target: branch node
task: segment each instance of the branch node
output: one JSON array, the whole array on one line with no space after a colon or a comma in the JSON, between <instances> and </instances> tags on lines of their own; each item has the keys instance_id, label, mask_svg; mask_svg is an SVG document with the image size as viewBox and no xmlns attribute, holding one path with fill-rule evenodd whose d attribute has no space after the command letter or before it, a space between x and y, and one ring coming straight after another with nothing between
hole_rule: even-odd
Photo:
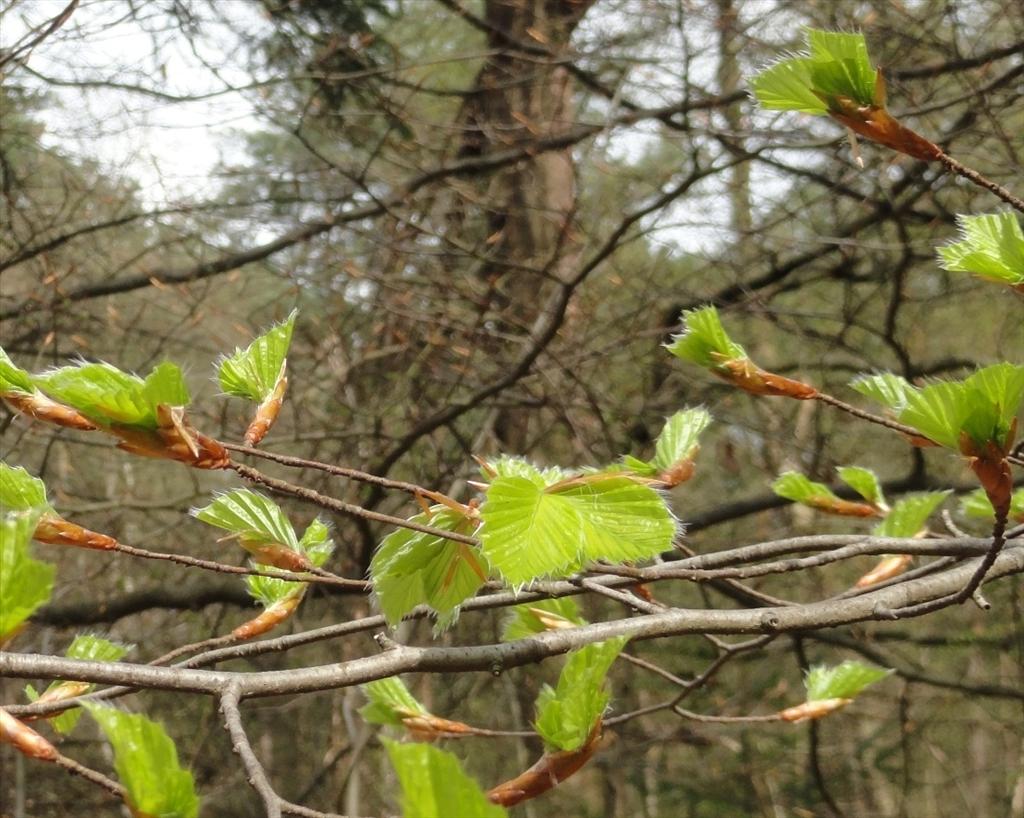
<instances>
[{"instance_id":1,"label":"branch node","mask_svg":"<svg viewBox=\"0 0 1024 818\"><path fill-rule=\"evenodd\" d=\"M771 613L766 613L761 616L759 624L760 630L766 633L775 633L779 630L781 623L777 614Z\"/></svg>"}]
</instances>

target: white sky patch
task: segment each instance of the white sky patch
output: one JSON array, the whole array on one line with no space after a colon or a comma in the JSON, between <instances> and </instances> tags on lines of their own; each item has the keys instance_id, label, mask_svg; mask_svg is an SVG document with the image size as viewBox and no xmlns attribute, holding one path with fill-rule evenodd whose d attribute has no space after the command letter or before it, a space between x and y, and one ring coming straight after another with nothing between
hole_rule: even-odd
<instances>
[{"instance_id":1,"label":"white sky patch","mask_svg":"<svg viewBox=\"0 0 1024 818\"><path fill-rule=\"evenodd\" d=\"M137 184L143 205L157 207L203 201L216 195L224 179L216 174L217 166L250 164L244 152L244 134L278 127L260 109L260 93L251 84L275 78L254 77L252 66L245 64L248 41L269 30L257 4L242 0L220 0L210 5L188 6L205 16L195 24L196 37L185 35L189 22L170 17L162 5L141 2L133 15L128 4L117 0L84 0L66 24L31 55L26 68L16 69L16 80L32 89L45 90L53 102L41 115L47 127L43 143L77 157L97 161L113 179ZM615 58L631 66L622 92L638 104L654 107L672 103L684 94L683 77L715 93L715 21L690 11L684 28L668 20L639 22L651 28L652 36ZM731 237L729 203L721 188L725 180L716 175L696 192L652 217L644 226L669 250L713 254ZM56 16L66 5L65 0L22 0L0 14L0 47L16 42L28 29ZM666 135L662 124L649 121L599 137L609 157L630 162L638 161ZM627 4L585 19L579 34L579 48L585 51L638 25ZM754 166L758 199L782 192L780 177ZM59 81L90 81L94 87L60 87ZM270 230L260 228L252 238L260 242L271 237ZM160 95L200 98L178 102ZM152 94L139 93L122 86L152 89Z\"/></svg>"}]
</instances>

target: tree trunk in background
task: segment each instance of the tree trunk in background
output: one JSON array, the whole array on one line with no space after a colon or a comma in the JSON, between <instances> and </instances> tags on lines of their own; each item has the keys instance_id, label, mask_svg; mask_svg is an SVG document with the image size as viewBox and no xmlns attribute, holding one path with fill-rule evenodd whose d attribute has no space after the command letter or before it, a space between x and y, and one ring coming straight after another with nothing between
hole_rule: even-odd
<instances>
[{"instance_id":1,"label":"tree trunk in background","mask_svg":"<svg viewBox=\"0 0 1024 818\"><path fill-rule=\"evenodd\" d=\"M561 135L571 128L575 119L574 82L569 72L558 63L558 56L568 49L571 35L594 0L487 0L484 17L489 47L501 52L484 63L462 113L463 138L458 155L467 157L514 147ZM546 275L559 279L576 265L580 245L572 224L576 201L575 169L571 149L545 152L488 176L478 194L486 204L487 258L479 274L488 282L487 307L501 314L505 330L514 333L528 332L544 296ZM507 451L524 451L527 442L526 413L512 409L499 412L493 427L500 446ZM552 56L537 53L538 45Z\"/></svg>"},{"instance_id":2,"label":"tree trunk in background","mask_svg":"<svg viewBox=\"0 0 1024 818\"><path fill-rule=\"evenodd\" d=\"M738 21L738 12L733 0L717 0L718 16L719 58L717 77L719 92L722 96L729 96L741 87L741 72L738 56L742 43ZM734 166L729 173L728 189L731 211L731 225L738 241L744 241L752 226L750 186L750 162L743 162ZM728 128L729 143L734 149L742 150L744 146L739 135L744 129L742 118L743 101L737 101L725 107L723 112Z\"/></svg>"}]
</instances>

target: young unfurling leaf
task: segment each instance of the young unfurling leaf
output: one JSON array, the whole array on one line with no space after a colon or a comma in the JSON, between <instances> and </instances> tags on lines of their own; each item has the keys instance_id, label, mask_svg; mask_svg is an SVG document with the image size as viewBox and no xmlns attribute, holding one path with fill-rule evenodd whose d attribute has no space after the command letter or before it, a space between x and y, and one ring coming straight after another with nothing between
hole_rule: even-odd
<instances>
[{"instance_id":1,"label":"young unfurling leaf","mask_svg":"<svg viewBox=\"0 0 1024 818\"><path fill-rule=\"evenodd\" d=\"M948 271L969 273L986 280L1008 285L1024 293L1024 233L1017 218L1011 211L974 216L958 215L957 221L962 233L962 239L938 248L939 263Z\"/></svg>"},{"instance_id":2,"label":"young unfurling leaf","mask_svg":"<svg viewBox=\"0 0 1024 818\"><path fill-rule=\"evenodd\" d=\"M798 472L788 471L779 476L772 484L772 490L777 495L790 500L819 510L838 515L863 517L876 516L879 512L875 505L844 500L835 495L826 485L812 481Z\"/></svg>"},{"instance_id":3,"label":"young unfurling leaf","mask_svg":"<svg viewBox=\"0 0 1024 818\"><path fill-rule=\"evenodd\" d=\"M264 495L245 489L237 489L218 496L207 506L199 509L193 509L192 513L197 519L230 532L238 538L240 545L250 552L257 562L287 570L300 571L308 570L312 564L308 555L303 552L291 523L278 505Z\"/></svg>"},{"instance_id":4,"label":"young unfurling leaf","mask_svg":"<svg viewBox=\"0 0 1024 818\"><path fill-rule=\"evenodd\" d=\"M978 489L966 495L961 501L960 510L966 516L993 521L995 513L992 505L983 489ZM1024 522L1024 488L1015 490L1011 497L1010 518L1017 522Z\"/></svg>"},{"instance_id":5,"label":"young unfurling leaf","mask_svg":"<svg viewBox=\"0 0 1024 818\"><path fill-rule=\"evenodd\" d=\"M682 316L683 332L675 337L667 347L670 353L682 359L706 368L719 377L752 394L772 396L784 396L799 399L813 399L818 392L809 385L763 370L747 357L745 350L728 336L721 324L716 308L710 305L699 309L685 311Z\"/></svg>"},{"instance_id":6,"label":"young unfurling leaf","mask_svg":"<svg viewBox=\"0 0 1024 818\"><path fill-rule=\"evenodd\" d=\"M417 605L426 604L437 613L436 628L443 631L457 618L459 604L475 594L487 577L487 563L478 549L467 544L401 527L389 535L380 544L371 561L370 572L376 596L382 612L390 624L395 625ZM471 533L478 524L453 509L438 505L432 507L429 514L414 515L412 521L455 533Z\"/></svg>"},{"instance_id":7,"label":"young unfurling leaf","mask_svg":"<svg viewBox=\"0 0 1024 818\"><path fill-rule=\"evenodd\" d=\"M921 535L926 531L925 525L928 518L951 492L940 491L910 495L897 501L887 513L884 519L872 531L873 536L900 538L909 538ZM910 554L885 555L872 569L857 580L855 587L862 588L869 587L899 575L913 562Z\"/></svg>"},{"instance_id":8,"label":"young unfurling leaf","mask_svg":"<svg viewBox=\"0 0 1024 818\"><path fill-rule=\"evenodd\" d=\"M831 667L820 665L810 669L805 678L807 697L805 703L781 711L780 716L784 721L797 722L820 718L848 705L867 687L891 674L892 670L874 667L855 661L846 661L837 666Z\"/></svg>"},{"instance_id":9,"label":"young unfurling leaf","mask_svg":"<svg viewBox=\"0 0 1024 818\"><path fill-rule=\"evenodd\" d=\"M520 585L544 576L571 573L588 561L602 559L619 562L648 559L670 548L677 529L677 523L659 493L630 476L615 472L584 474L546 485L541 473L534 470L527 476L498 476L488 487L486 500L479 513L483 523L479 533L483 555L510 585Z\"/></svg>"},{"instance_id":10,"label":"young unfurling leaf","mask_svg":"<svg viewBox=\"0 0 1024 818\"><path fill-rule=\"evenodd\" d=\"M837 472L841 480L853 489L872 505L884 511L886 507L885 499L877 475L872 471L863 467L847 466L837 468Z\"/></svg>"},{"instance_id":11,"label":"young unfurling leaf","mask_svg":"<svg viewBox=\"0 0 1024 818\"><path fill-rule=\"evenodd\" d=\"M222 359L218 368L219 382L225 394L241 397L259 404L254 419L246 431L245 442L249 445L255 445L266 435L279 413L287 385L286 369L287 355L298 310L293 310L286 319L258 337L246 349L237 349L233 354Z\"/></svg>"},{"instance_id":12,"label":"young unfurling leaf","mask_svg":"<svg viewBox=\"0 0 1024 818\"><path fill-rule=\"evenodd\" d=\"M16 366L4 350L0 346L0 398L16 411L32 417L66 427L87 431L95 430L97 426L71 407L59 403L45 396L36 386L30 374Z\"/></svg>"},{"instance_id":13,"label":"young unfurling leaf","mask_svg":"<svg viewBox=\"0 0 1024 818\"><path fill-rule=\"evenodd\" d=\"M113 538L67 521L57 514L47 500L46 489L42 481L30 475L26 470L0 462L0 505L6 511L38 511L39 515L33 537L38 542L73 546L103 550L115 548L118 542Z\"/></svg>"},{"instance_id":14,"label":"young unfurling leaf","mask_svg":"<svg viewBox=\"0 0 1024 818\"><path fill-rule=\"evenodd\" d=\"M448 720L434 715L412 696L403 682L397 676L366 683L362 688L370 702L358 712L369 723L404 727L414 740L431 741L441 738L458 738L470 736L478 731L462 722Z\"/></svg>"},{"instance_id":15,"label":"young unfurling leaf","mask_svg":"<svg viewBox=\"0 0 1024 818\"><path fill-rule=\"evenodd\" d=\"M199 810L199 799L196 793L192 774L180 765L176 747L161 725L139 714L133 714L107 706L87 702L82 704L97 722L113 748L115 770L126 791L126 801L135 815L163 818L197 818Z\"/></svg>"},{"instance_id":16,"label":"young unfurling leaf","mask_svg":"<svg viewBox=\"0 0 1024 818\"><path fill-rule=\"evenodd\" d=\"M628 637L620 637L582 647L571 653L561 673L556 688L544 685L537 699L537 717L535 726L549 751L571 751L583 746L598 720L602 717L610 697L605 684L607 672L628 641Z\"/></svg>"},{"instance_id":17,"label":"young unfurling leaf","mask_svg":"<svg viewBox=\"0 0 1024 818\"><path fill-rule=\"evenodd\" d=\"M711 422L711 415L703 408L690 408L676 413L667 420L657 440L654 458L648 462L629 456L624 457L625 467L639 476L650 478L668 487L674 487L689 479L694 472L694 459L699 449L699 436Z\"/></svg>"},{"instance_id":18,"label":"young unfurling leaf","mask_svg":"<svg viewBox=\"0 0 1024 818\"><path fill-rule=\"evenodd\" d=\"M251 639L268 632L289 618L300 605L309 583L256 575L246 578L247 589L250 595L264 607L263 613L233 629L232 636L239 640ZM313 567L321 567L332 553L334 545L329 536L329 528L319 520L314 520L299 541L297 553L305 556Z\"/></svg>"},{"instance_id":19,"label":"young unfurling leaf","mask_svg":"<svg viewBox=\"0 0 1024 818\"><path fill-rule=\"evenodd\" d=\"M43 391L74 408L105 431L119 438L118 448L141 456L171 459L199 468L212 469L224 468L230 462L227 452L220 443L195 431L184 412L191 399L180 369L174 363L164 362L155 367L145 379L122 371L107 363L82 363L52 370L32 379Z\"/></svg>"},{"instance_id":20,"label":"young unfurling leaf","mask_svg":"<svg viewBox=\"0 0 1024 818\"><path fill-rule=\"evenodd\" d=\"M64 654L67 658L102 662L117 662L133 647L106 640L92 634L81 634L74 639ZM85 682L63 681L53 681L40 696L31 684L26 686L25 691L30 701L43 703L61 701L88 693L95 685ZM41 717L49 720L51 724L58 733L66 734L72 731L80 718L82 711L77 707L60 713Z\"/></svg>"},{"instance_id":21,"label":"young unfurling leaf","mask_svg":"<svg viewBox=\"0 0 1024 818\"><path fill-rule=\"evenodd\" d=\"M885 146L919 159L932 160L942 155L940 149L928 140L902 125L887 111L884 79L871 63L863 35L856 33L833 32L807 28L808 52L785 59L761 72L752 82L754 95L765 109L792 110L814 115L828 115L854 132Z\"/></svg>"},{"instance_id":22,"label":"young unfurling leaf","mask_svg":"<svg viewBox=\"0 0 1024 818\"><path fill-rule=\"evenodd\" d=\"M923 529L928 518L952 492L947 490L921 493L904 497L896 502L883 520L872 531L873 536L900 538L909 538L917 536Z\"/></svg>"},{"instance_id":23,"label":"young unfurling leaf","mask_svg":"<svg viewBox=\"0 0 1024 818\"><path fill-rule=\"evenodd\" d=\"M4 514L0 526L0 647L15 636L33 612L48 601L51 595L56 567L47 563L33 559L28 550L39 516L38 511L23 511Z\"/></svg>"},{"instance_id":24,"label":"young unfurling leaf","mask_svg":"<svg viewBox=\"0 0 1024 818\"><path fill-rule=\"evenodd\" d=\"M586 620L580 615L578 603L571 596L554 599L539 600L515 606L511 609L505 621L502 632L502 641L510 641L529 637L548 630L564 629L586 624Z\"/></svg>"},{"instance_id":25,"label":"young unfurling leaf","mask_svg":"<svg viewBox=\"0 0 1024 818\"><path fill-rule=\"evenodd\" d=\"M472 816L476 818L504 818L507 814L503 808L490 802L477 783L465 773L455 755L426 744L402 744L384 739L383 742L397 775L402 792L402 818L452 818L456 816Z\"/></svg>"},{"instance_id":26,"label":"young unfurling leaf","mask_svg":"<svg viewBox=\"0 0 1024 818\"><path fill-rule=\"evenodd\" d=\"M519 775L491 789L487 795L492 802L511 806L540 795L571 776L585 765L601 746L602 718L609 696L605 686L605 677L610 666L628 640L628 636L585 646L571 654L561 674L556 689L545 685L537 700L537 719L534 726L544 740L545 752L536 763Z\"/></svg>"}]
</instances>

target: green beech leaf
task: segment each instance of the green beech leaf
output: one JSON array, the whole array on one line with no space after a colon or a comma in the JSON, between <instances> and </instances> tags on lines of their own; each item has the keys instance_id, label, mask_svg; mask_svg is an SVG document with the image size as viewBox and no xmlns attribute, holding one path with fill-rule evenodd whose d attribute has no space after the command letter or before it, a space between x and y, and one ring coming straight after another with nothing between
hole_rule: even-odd
<instances>
[{"instance_id":1,"label":"green beech leaf","mask_svg":"<svg viewBox=\"0 0 1024 818\"><path fill-rule=\"evenodd\" d=\"M871 64L863 34L827 31L808 28L805 32L810 53L796 55L778 62L757 75L752 82L753 92L760 104L767 109L800 111L815 115L826 115L837 98L851 100L861 106L872 106L881 103L876 99L877 71Z\"/></svg>"},{"instance_id":2,"label":"green beech leaf","mask_svg":"<svg viewBox=\"0 0 1024 818\"><path fill-rule=\"evenodd\" d=\"M505 809L490 802L478 784L463 771L457 758L453 754L422 743L403 744L385 739L383 741L396 772L402 791L402 815L406 818L453 818L459 816L478 818L504 818L507 814Z\"/></svg>"},{"instance_id":3,"label":"green beech leaf","mask_svg":"<svg viewBox=\"0 0 1024 818\"><path fill-rule=\"evenodd\" d=\"M292 525L280 507L266 496L246 489L237 489L217 496L210 504L202 508L192 510L192 514L198 519L211 525L231 532L253 542L280 544L294 551L299 551L299 543Z\"/></svg>"},{"instance_id":4,"label":"green beech leaf","mask_svg":"<svg viewBox=\"0 0 1024 818\"><path fill-rule=\"evenodd\" d=\"M906 379L892 373L880 373L873 375L859 376L850 383L850 387L856 391L898 414L903 411L908 402L909 395L918 391Z\"/></svg>"},{"instance_id":5,"label":"green beech leaf","mask_svg":"<svg viewBox=\"0 0 1024 818\"><path fill-rule=\"evenodd\" d=\"M511 641L529 637L556 627L572 627L586 624L586 620L581 616L577 602L571 597L541 600L514 606L510 611L504 623L501 637L502 641Z\"/></svg>"},{"instance_id":6,"label":"green beech leaf","mask_svg":"<svg viewBox=\"0 0 1024 818\"><path fill-rule=\"evenodd\" d=\"M414 698L400 678L390 677L365 684L360 687L370 701L358 711L365 721L374 724L402 726L404 717L421 715L425 716L430 715L428 710Z\"/></svg>"},{"instance_id":7,"label":"green beech leaf","mask_svg":"<svg viewBox=\"0 0 1024 818\"><path fill-rule=\"evenodd\" d=\"M50 599L56 569L53 565L33 559L28 549L40 514L36 511L5 514L0 522L0 645L15 634L32 613Z\"/></svg>"},{"instance_id":8,"label":"green beech leaf","mask_svg":"<svg viewBox=\"0 0 1024 818\"><path fill-rule=\"evenodd\" d=\"M192 774L180 765L176 747L161 725L141 715L128 713L114 708L93 703L82 703L97 722L113 748L115 770L127 793L127 799L134 811L158 818L197 818L199 810L199 799L196 793Z\"/></svg>"},{"instance_id":9,"label":"green beech leaf","mask_svg":"<svg viewBox=\"0 0 1024 818\"><path fill-rule=\"evenodd\" d=\"M706 368L715 368L725 361L746 358L746 353L742 346L731 340L723 328L716 308L710 305L698 309L685 311L682 315L683 332L673 337L672 342L666 346L670 353L681 359Z\"/></svg>"},{"instance_id":10,"label":"green beech leaf","mask_svg":"<svg viewBox=\"0 0 1024 818\"><path fill-rule=\"evenodd\" d=\"M571 653L561 673L556 688L544 685L537 699L537 717L535 725L549 752L575 750L583 745L597 721L603 714L610 697L605 684L605 678L610 667L630 638L619 637L583 647Z\"/></svg>"},{"instance_id":11,"label":"green beech leaf","mask_svg":"<svg viewBox=\"0 0 1024 818\"><path fill-rule=\"evenodd\" d=\"M678 412L668 419L657 440L655 455L651 462L659 471L663 471L694 456L698 445L700 435L711 422L711 415L703 408L690 408Z\"/></svg>"},{"instance_id":12,"label":"green beech leaf","mask_svg":"<svg viewBox=\"0 0 1024 818\"><path fill-rule=\"evenodd\" d=\"M852 488L866 500L870 503L877 506L884 506L885 500L877 475L872 471L863 467L847 466L837 468L840 479Z\"/></svg>"},{"instance_id":13,"label":"green beech leaf","mask_svg":"<svg viewBox=\"0 0 1024 818\"><path fill-rule=\"evenodd\" d=\"M400 527L389 535L380 544L371 561L370 574L381 611L392 626L419 604L426 604L437 613L437 630L446 629L457 617L459 604L476 593L483 584L480 574L487 575L486 563L479 550L469 545ZM415 515L410 521L457 533L471 533L473 524L456 511L442 506L433 506L430 514Z\"/></svg>"},{"instance_id":14,"label":"green beech leaf","mask_svg":"<svg viewBox=\"0 0 1024 818\"><path fill-rule=\"evenodd\" d=\"M480 513L483 524L479 533L485 558L511 585L520 585L544 576L571 573L588 561L602 559L617 562L647 559L669 549L676 532L676 522L659 493L624 474L586 474L544 488L525 477L497 477L490 485Z\"/></svg>"},{"instance_id":15,"label":"green beech leaf","mask_svg":"<svg viewBox=\"0 0 1024 818\"><path fill-rule=\"evenodd\" d=\"M920 533L929 517L941 504L952 491L941 491L921 493L905 497L896 502L883 521L874 528L872 534L879 537L910 538Z\"/></svg>"},{"instance_id":16,"label":"green beech leaf","mask_svg":"<svg viewBox=\"0 0 1024 818\"><path fill-rule=\"evenodd\" d=\"M28 372L16 366L2 347L0 347L0 396L7 393L22 393L31 394L35 391L35 387Z\"/></svg>"},{"instance_id":17,"label":"green beech leaf","mask_svg":"<svg viewBox=\"0 0 1024 818\"><path fill-rule=\"evenodd\" d=\"M1024 287L1024 233L1016 216L1010 210L998 213L975 216L958 215L956 219L963 235L960 240L938 248L939 263L948 271L970 273L984 279L1017 287Z\"/></svg>"},{"instance_id":18,"label":"green beech leaf","mask_svg":"<svg viewBox=\"0 0 1024 818\"><path fill-rule=\"evenodd\" d=\"M874 667L855 661L845 661L839 665L832 667L820 665L810 668L804 681L807 692L807 702L829 699L853 699L868 686L884 678L893 672L893 670Z\"/></svg>"},{"instance_id":19,"label":"green beech leaf","mask_svg":"<svg viewBox=\"0 0 1024 818\"><path fill-rule=\"evenodd\" d=\"M962 428L971 438L981 445L990 440L1001 446L1006 445L1011 428L1024 400L1024 365L1015 365L1008 363L999 363L977 371L963 381L970 411Z\"/></svg>"},{"instance_id":20,"label":"green beech leaf","mask_svg":"<svg viewBox=\"0 0 1024 818\"><path fill-rule=\"evenodd\" d=\"M969 517L980 518L994 521L994 509L984 489L980 488L971 492L961 499L960 507L961 513ZM1015 520L1024 517L1024 487L1013 492L1011 499L1010 517Z\"/></svg>"},{"instance_id":21,"label":"green beech leaf","mask_svg":"<svg viewBox=\"0 0 1024 818\"><path fill-rule=\"evenodd\" d=\"M776 495L795 502L817 507L840 499L824 484L812 481L803 474L793 471L787 471L780 475L772 484L771 488Z\"/></svg>"},{"instance_id":22,"label":"green beech leaf","mask_svg":"<svg viewBox=\"0 0 1024 818\"><path fill-rule=\"evenodd\" d=\"M630 455L623 456L622 465L624 469L632 472L637 475L642 477L655 478L659 474L659 470L652 462L645 461Z\"/></svg>"},{"instance_id":23,"label":"green beech leaf","mask_svg":"<svg viewBox=\"0 0 1024 818\"><path fill-rule=\"evenodd\" d=\"M34 382L50 397L74 408L90 420L102 426L116 424L153 429L157 428L157 406L161 404L172 406L186 406L191 400L180 369L173 363L165 362L155 367L145 379L122 371L107 363L83 363L51 370L35 377Z\"/></svg>"},{"instance_id":24,"label":"green beech leaf","mask_svg":"<svg viewBox=\"0 0 1024 818\"><path fill-rule=\"evenodd\" d=\"M115 662L120 660L133 646L113 642L91 634L79 634L64 653L67 658L103 662ZM80 719L82 712L80 708L74 707L47 720L59 734L66 734L72 731ZM25 691L30 701L35 702L40 695L32 685L27 685ZM93 689L94 685L88 684L75 691L75 695L83 695ZM46 689L46 693L68 683L63 681L54 681Z\"/></svg>"},{"instance_id":25,"label":"green beech leaf","mask_svg":"<svg viewBox=\"0 0 1024 818\"><path fill-rule=\"evenodd\" d=\"M221 387L225 394L244 398L259 403L271 396L284 370L297 312L293 309L287 318L258 337L245 349L238 348L233 354L222 359L218 368L218 376Z\"/></svg>"},{"instance_id":26,"label":"green beech leaf","mask_svg":"<svg viewBox=\"0 0 1024 818\"><path fill-rule=\"evenodd\" d=\"M931 384L909 393L907 406L899 415L899 420L919 430L924 436L945 447L959 450L960 431L971 410L967 397L960 383L948 382L940 382Z\"/></svg>"},{"instance_id":27,"label":"green beech leaf","mask_svg":"<svg viewBox=\"0 0 1024 818\"><path fill-rule=\"evenodd\" d=\"M522 477L529 480L539 487L543 488L554 484L570 477L571 473L559 467L538 468L524 459L503 455L492 465L497 477Z\"/></svg>"},{"instance_id":28,"label":"green beech leaf","mask_svg":"<svg viewBox=\"0 0 1024 818\"><path fill-rule=\"evenodd\" d=\"M824 115L828 113L828 105L812 91L811 59L803 57L793 57L769 66L754 78L751 85L755 97L764 108L771 110L792 110L814 115Z\"/></svg>"},{"instance_id":29,"label":"green beech leaf","mask_svg":"<svg viewBox=\"0 0 1024 818\"><path fill-rule=\"evenodd\" d=\"M983 447L990 441L999 447L1007 445L1010 430L1024 396L1024 366L1001 363L981 369L962 381L944 381L930 384L908 394L907 406L899 415L900 422L910 425L938 444L959 451L963 432L978 446Z\"/></svg>"},{"instance_id":30,"label":"green beech leaf","mask_svg":"<svg viewBox=\"0 0 1024 818\"><path fill-rule=\"evenodd\" d=\"M42 480L32 476L23 468L10 466L0 460L0 508L5 513L12 511L24 511L34 509L42 511L53 511L47 500L45 486Z\"/></svg>"}]
</instances>

